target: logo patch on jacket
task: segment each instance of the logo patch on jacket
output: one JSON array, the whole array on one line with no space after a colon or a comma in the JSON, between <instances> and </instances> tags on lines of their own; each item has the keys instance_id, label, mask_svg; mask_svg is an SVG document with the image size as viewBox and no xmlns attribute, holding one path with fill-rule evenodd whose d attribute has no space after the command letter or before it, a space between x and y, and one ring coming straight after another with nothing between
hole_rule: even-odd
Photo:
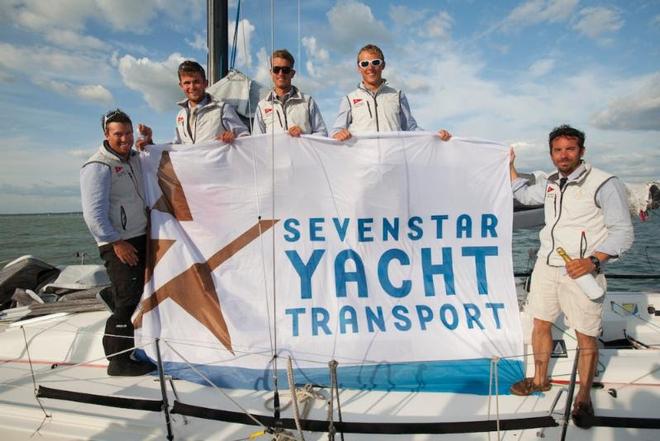
<instances>
[{"instance_id":1,"label":"logo patch on jacket","mask_svg":"<svg viewBox=\"0 0 660 441\"><path fill-rule=\"evenodd\" d=\"M353 100L353 104L357 104L363 101L363 99L359 98L354 98Z\"/></svg>"},{"instance_id":2,"label":"logo patch on jacket","mask_svg":"<svg viewBox=\"0 0 660 441\"><path fill-rule=\"evenodd\" d=\"M547 192L549 193L554 191L554 188L550 186L547 187Z\"/></svg>"},{"instance_id":3,"label":"logo patch on jacket","mask_svg":"<svg viewBox=\"0 0 660 441\"><path fill-rule=\"evenodd\" d=\"M182 116L178 116L177 119L177 123L183 123L184 119L184 117Z\"/></svg>"},{"instance_id":4,"label":"logo patch on jacket","mask_svg":"<svg viewBox=\"0 0 660 441\"><path fill-rule=\"evenodd\" d=\"M118 174L122 172L123 172L124 168L121 166L115 166L115 168L114 169L116 174Z\"/></svg>"},{"instance_id":5,"label":"logo patch on jacket","mask_svg":"<svg viewBox=\"0 0 660 441\"><path fill-rule=\"evenodd\" d=\"M273 109L271 108L264 108L264 113L267 114L273 111Z\"/></svg>"}]
</instances>

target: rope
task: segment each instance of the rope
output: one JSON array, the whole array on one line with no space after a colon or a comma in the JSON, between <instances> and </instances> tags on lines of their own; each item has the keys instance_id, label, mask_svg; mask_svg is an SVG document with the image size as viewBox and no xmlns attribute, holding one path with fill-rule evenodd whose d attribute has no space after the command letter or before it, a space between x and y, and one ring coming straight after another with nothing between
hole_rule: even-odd
<instances>
[{"instance_id":1,"label":"rope","mask_svg":"<svg viewBox=\"0 0 660 441\"><path fill-rule=\"evenodd\" d=\"M291 394L291 403L293 403L294 411L294 418L297 429L300 435L302 441L305 441L304 435L302 429L300 421L300 415L298 401L295 384L292 363L292 359L289 355L287 366L287 380L289 385L289 389Z\"/></svg>"},{"instance_id":2,"label":"rope","mask_svg":"<svg viewBox=\"0 0 660 441\"><path fill-rule=\"evenodd\" d=\"M618 311L614 308L611 308L613 312L621 317L633 317L643 322L653 328L656 332L660 332L660 326L657 325L650 320L644 318L639 315L639 313L633 313L627 310L623 305L618 303L614 301L610 301L611 306L617 306L622 311Z\"/></svg>"},{"instance_id":3,"label":"rope","mask_svg":"<svg viewBox=\"0 0 660 441\"><path fill-rule=\"evenodd\" d=\"M171 346L167 340L163 340L164 343L192 369L196 373L207 383L212 387L219 392L240 410L245 413L248 417L256 423L256 425L265 429L269 429L265 426L245 408L222 389L217 386L205 375L200 371L191 363L177 351L174 347Z\"/></svg>"},{"instance_id":4,"label":"rope","mask_svg":"<svg viewBox=\"0 0 660 441\"><path fill-rule=\"evenodd\" d=\"M491 400L493 393L493 378L495 378L495 390L494 388L495 398L496 419L497 437L498 441L501 439L501 435L500 430L501 430L499 406L499 377L498 368L500 357L494 355L491 360L489 374L489 385L488 408L488 420L490 420L491 414ZM491 434L492 433L488 432L488 439L491 440Z\"/></svg>"},{"instance_id":5,"label":"rope","mask_svg":"<svg viewBox=\"0 0 660 441\"><path fill-rule=\"evenodd\" d=\"M25 344L25 348L28 358L33 386L33 390L35 398L44 414L44 420L37 430L37 433L43 425L46 419L52 417L46 411L37 394L38 392L38 387L37 387L35 375L29 350L29 345L27 339L25 328L22 325L21 328Z\"/></svg>"},{"instance_id":6,"label":"rope","mask_svg":"<svg viewBox=\"0 0 660 441\"><path fill-rule=\"evenodd\" d=\"M143 345L136 346L101 357L89 360L84 360L78 363L67 365L62 365L54 363L49 367L36 372L34 371L28 348L27 341L26 339L26 354L27 352L31 373L11 380L14 382L18 382L31 376L35 377L39 375L54 373L53 368L58 367L57 373L61 373L64 371L78 367L87 364L107 359L105 357L110 357L137 349L141 349L152 343L147 343ZM33 383L36 391L36 381L33 377ZM44 330L44 328L33 328L39 331L39 329ZM21 330L22 328L25 337L25 331L21 325ZM112 335L110 334L100 334L103 335ZM98 333L90 333L94 335ZM120 337L127 337L125 336L117 336Z\"/></svg>"}]
</instances>

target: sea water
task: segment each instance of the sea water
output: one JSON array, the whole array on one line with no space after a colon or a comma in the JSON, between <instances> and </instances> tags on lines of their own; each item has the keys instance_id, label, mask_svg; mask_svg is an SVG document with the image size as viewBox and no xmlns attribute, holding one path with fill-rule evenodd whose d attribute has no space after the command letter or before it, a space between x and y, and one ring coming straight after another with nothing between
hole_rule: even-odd
<instances>
[{"instance_id":1,"label":"sea water","mask_svg":"<svg viewBox=\"0 0 660 441\"><path fill-rule=\"evenodd\" d=\"M0 268L12 260L23 255L30 254L52 264L59 265L86 263L101 263L96 246L84 223L81 213L64 213L60 214L40 214L0 215ZM635 242L631 250L621 259L606 266L605 274L649 274L660 275L660 213L652 212L650 217L645 223L634 218ZM533 266L538 246L538 230L520 230L513 233L513 257L515 272L520 274L530 272ZM608 278L608 289L626 291L651 290L660 291L660 278L648 279L618 279L612 277Z\"/></svg>"}]
</instances>

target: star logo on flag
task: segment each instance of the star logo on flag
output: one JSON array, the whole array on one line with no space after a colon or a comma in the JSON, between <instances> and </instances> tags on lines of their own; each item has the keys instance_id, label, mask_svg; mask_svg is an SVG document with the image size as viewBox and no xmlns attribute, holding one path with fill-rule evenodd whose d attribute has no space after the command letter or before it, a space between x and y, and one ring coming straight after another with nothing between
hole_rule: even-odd
<instances>
[{"instance_id":1,"label":"star logo on flag","mask_svg":"<svg viewBox=\"0 0 660 441\"><path fill-rule=\"evenodd\" d=\"M142 300L135 313L133 323L136 329L141 327L144 315L158 307L164 300L169 299L176 303L212 333L228 351L234 354L229 331L224 317L216 288L211 273L277 223L278 219L259 220L259 221L235 239L212 255L206 262L195 263L182 272L160 286L148 297ZM163 194L151 209L171 214L179 222L192 220L190 209L182 186L176 174L168 152L163 152L157 174L158 182ZM167 239L150 239L148 243L145 277L145 284L152 280L155 268L176 241Z\"/></svg>"}]
</instances>

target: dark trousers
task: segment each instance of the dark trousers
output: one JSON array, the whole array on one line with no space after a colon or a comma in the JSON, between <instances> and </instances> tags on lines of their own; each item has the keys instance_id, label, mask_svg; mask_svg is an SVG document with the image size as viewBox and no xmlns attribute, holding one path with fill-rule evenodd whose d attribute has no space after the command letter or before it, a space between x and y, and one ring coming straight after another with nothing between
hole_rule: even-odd
<instances>
[{"instance_id":1,"label":"dark trousers","mask_svg":"<svg viewBox=\"0 0 660 441\"><path fill-rule=\"evenodd\" d=\"M106 356L134 347L133 333L134 329L131 321L131 317L139 302L143 291L146 250L146 235L125 240L137 249L139 262L136 266L130 266L121 262L114 252L112 245L110 244L99 247L100 256L104 262L111 284L111 288L114 307L112 314L107 320L103 340L104 349ZM126 358L130 357L130 350L116 357L118 358ZM109 360L115 357L108 357Z\"/></svg>"}]
</instances>

